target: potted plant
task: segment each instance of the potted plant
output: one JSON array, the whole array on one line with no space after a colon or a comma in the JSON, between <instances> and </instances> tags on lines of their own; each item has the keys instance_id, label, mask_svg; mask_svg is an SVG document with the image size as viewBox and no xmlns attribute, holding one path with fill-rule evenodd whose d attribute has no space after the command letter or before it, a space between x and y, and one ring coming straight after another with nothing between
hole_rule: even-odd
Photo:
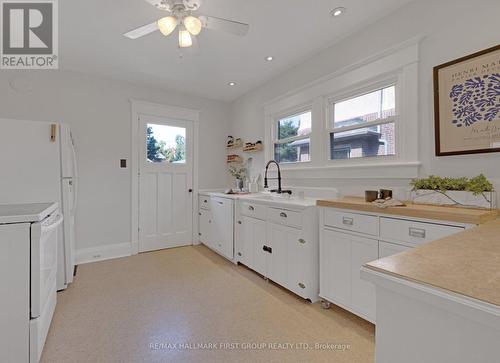
<instances>
[{"instance_id":1,"label":"potted plant","mask_svg":"<svg viewBox=\"0 0 500 363\"><path fill-rule=\"evenodd\" d=\"M241 190L239 191L243 190L244 179L246 178L247 170L245 166L237 167L239 166L230 166L229 168L229 172L232 176L236 178L236 189Z\"/></svg>"},{"instance_id":2,"label":"potted plant","mask_svg":"<svg viewBox=\"0 0 500 363\"><path fill-rule=\"evenodd\" d=\"M482 174L479 175L473 178L464 177L456 178L441 177L432 175L426 178L418 179L413 179L410 183L412 187L412 202L419 204L424 204L447 205L473 208L496 209L496 195L492 183Z\"/></svg>"}]
</instances>

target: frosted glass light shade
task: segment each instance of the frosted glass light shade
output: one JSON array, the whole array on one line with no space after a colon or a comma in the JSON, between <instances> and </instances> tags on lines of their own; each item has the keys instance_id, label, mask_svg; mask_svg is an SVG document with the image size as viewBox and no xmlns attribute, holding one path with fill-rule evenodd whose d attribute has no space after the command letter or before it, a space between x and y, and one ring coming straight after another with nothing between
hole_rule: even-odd
<instances>
[{"instance_id":1,"label":"frosted glass light shade","mask_svg":"<svg viewBox=\"0 0 500 363\"><path fill-rule=\"evenodd\" d=\"M164 36L168 36L169 35L174 31L177 26L177 20L175 17L169 16L167 17L161 18L157 23L160 31Z\"/></svg>"},{"instance_id":2,"label":"frosted glass light shade","mask_svg":"<svg viewBox=\"0 0 500 363\"><path fill-rule=\"evenodd\" d=\"M201 21L197 18L193 16L188 16L183 19L183 22L185 27L189 32L191 34L195 36L199 34L200 33L202 29L202 25Z\"/></svg>"},{"instance_id":3,"label":"frosted glass light shade","mask_svg":"<svg viewBox=\"0 0 500 363\"><path fill-rule=\"evenodd\" d=\"M184 48L191 47L193 43L192 42L191 34L186 30L185 29L181 29L179 32L179 46L180 48Z\"/></svg>"}]
</instances>

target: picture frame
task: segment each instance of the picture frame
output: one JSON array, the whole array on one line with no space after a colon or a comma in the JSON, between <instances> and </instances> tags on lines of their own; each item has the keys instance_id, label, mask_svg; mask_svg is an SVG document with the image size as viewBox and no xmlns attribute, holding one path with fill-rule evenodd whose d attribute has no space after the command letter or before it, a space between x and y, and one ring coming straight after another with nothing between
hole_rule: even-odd
<instances>
[{"instance_id":1,"label":"picture frame","mask_svg":"<svg viewBox=\"0 0 500 363\"><path fill-rule=\"evenodd\" d=\"M435 150L436 156L445 156L471 154L500 152L500 44L496 46L462 57L437 66L433 68L434 94Z\"/></svg>"}]
</instances>

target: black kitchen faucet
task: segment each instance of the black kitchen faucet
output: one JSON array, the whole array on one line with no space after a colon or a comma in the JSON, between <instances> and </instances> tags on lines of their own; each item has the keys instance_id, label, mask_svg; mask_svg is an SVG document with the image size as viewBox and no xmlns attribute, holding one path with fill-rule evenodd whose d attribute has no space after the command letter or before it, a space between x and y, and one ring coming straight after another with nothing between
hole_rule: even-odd
<instances>
[{"instance_id":1,"label":"black kitchen faucet","mask_svg":"<svg viewBox=\"0 0 500 363\"><path fill-rule=\"evenodd\" d=\"M279 194L286 193L290 195L292 194L292 190L282 190L281 179L281 173L280 166L278 162L274 160L272 160L267 163L265 171L264 184L264 188L268 189L268 180L273 180L277 179L278 181L278 189L274 189L269 192L275 192ZM278 177L276 178L268 178L267 176L269 167L272 163L276 164L278 171Z\"/></svg>"}]
</instances>

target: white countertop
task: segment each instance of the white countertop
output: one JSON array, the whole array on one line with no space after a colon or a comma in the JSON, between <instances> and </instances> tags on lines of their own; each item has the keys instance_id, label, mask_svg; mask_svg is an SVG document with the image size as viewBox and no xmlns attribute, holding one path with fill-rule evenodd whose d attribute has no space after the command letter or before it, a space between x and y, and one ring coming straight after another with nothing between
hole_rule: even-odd
<instances>
[{"instance_id":1,"label":"white countertop","mask_svg":"<svg viewBox=\"0 0 500 363\"><path fill-rule=\"evenodd\" d=\"M58 204L54 202L49 203L42 203L20 204L16 204L0 205L0 224L21 223L26 223L39 222L52 213L58 208Z\"/></svg>"},{"instance_id":2,"label":"white countertop","mask_svg":"<svg viewBox=\"0 0 500 363\"><path fill-rule=\"evenodd\" d=\"M285 195L280 196L280 195L273 193L265 193L265 192L245 194L226 194L222 192L217 192L203 191L198 193L201 195L205 195L215 197L256 202L262 204L281 207L283 208L290 207L302 209L316 206L316 202L319 198L301 198Z\"/></svg>"}]
</instances>

